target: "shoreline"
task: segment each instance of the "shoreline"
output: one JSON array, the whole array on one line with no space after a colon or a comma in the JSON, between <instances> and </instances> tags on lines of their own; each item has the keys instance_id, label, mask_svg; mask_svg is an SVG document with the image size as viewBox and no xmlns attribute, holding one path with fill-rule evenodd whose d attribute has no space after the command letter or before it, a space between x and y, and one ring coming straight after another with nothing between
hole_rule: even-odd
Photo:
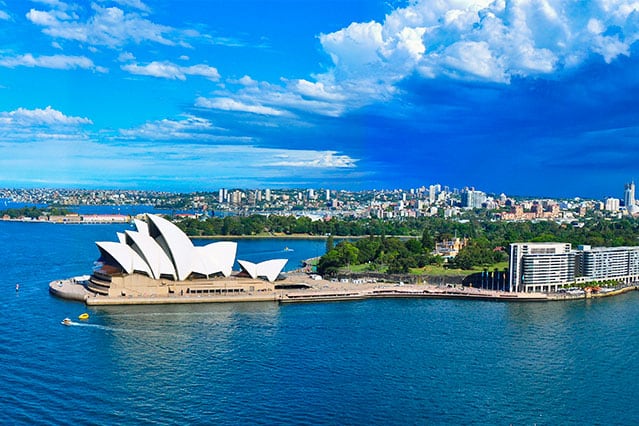
<instances>
[{"instance_id":1,"label":"shoreline","mask_svg":"<svg viewBox=\"0 0 639 426\"><path fill-rule=\"evenodd\" d=\"M639 289L638 285L625 287L604 293L573 295L562 293L514 293L460 286L423 284L409 285L374 283L359 284L351 283L337 283L324 280L313 280L303 274L289 278L292 283L305 284L311 288L303 290L291 290L277 289L272 292L262 293L207 295L133 296L124 296L112 297L101 295L99 296L87 290L81 277L52 281L49 285L49 290L52 295L68 300L83 302L87 306L130 305L190 304L209 303L269 302L285 304L294 303L312 303L397 298L454 299L505 302L544 302L580 300L615 296Z\"/></svg>"}]
</instances>

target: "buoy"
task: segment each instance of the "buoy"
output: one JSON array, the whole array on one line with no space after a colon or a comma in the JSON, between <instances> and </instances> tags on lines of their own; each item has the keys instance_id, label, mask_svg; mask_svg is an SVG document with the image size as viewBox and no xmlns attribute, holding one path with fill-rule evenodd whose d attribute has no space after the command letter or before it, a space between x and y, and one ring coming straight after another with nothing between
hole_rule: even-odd
<instances>
[{"instance_id":1,"label":"buoy","mask_svg":"<svg viewBox=\"0 0 639 426\"><path fill-rule=\"evenodd\" d=\"M83 313L77 317L81 320L85 320L89 318L89 314L87 313Z\"/></svg>"}]
</instances>

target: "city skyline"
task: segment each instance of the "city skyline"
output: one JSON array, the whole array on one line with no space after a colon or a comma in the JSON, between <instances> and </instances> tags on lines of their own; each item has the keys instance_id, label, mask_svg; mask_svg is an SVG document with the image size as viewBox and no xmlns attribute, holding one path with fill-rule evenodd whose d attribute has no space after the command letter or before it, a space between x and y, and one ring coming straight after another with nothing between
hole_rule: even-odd
<instances>
[{"instance_id":1,"label":"city skyline","mask_svg":"<svg viewBox=\"0 0 639 426\"><path fill-rule=\"evenodd\" d=\"M446 181L451 187L475 186L489 192L557 197L578 196L598 198L618 194L619 183L635 181L639 107L633 96L639 86L637 5L630 1L606 2L590 1L567 4L559 1L513 4L497 1L391 2L356 0L348 2L239 1L235 2L100 0L91 3L55 0L0 2L0 187L92 187L191 192L230 188L322 187L354 190L420 187L424 182Z\"/></svg>"}]
</instances>

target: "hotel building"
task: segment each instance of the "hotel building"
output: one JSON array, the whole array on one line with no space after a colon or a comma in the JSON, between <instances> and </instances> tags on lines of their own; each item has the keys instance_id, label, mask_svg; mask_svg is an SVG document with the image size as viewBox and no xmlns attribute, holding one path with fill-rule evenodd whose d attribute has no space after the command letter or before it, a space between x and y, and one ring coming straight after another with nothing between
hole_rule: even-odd
<instances>
[{"instance_id":1,"label":"hotel building","mask_svg":"<svg viewBox=\"0 0 639 426\"><path fill-rule=\"evenodd\" d=\"M639 281L639 247L605 247L593 248L589 246L579 246L577 250L572 250L569 243L516 243L510 245L509 283L509 292L549 292L556 291L565 285L593 283L610 280L622 283L629 283Z\"/></svg>"},{"instance_id":2,"label":"hotel building","mask_svg":"<svg viewBox=\"0 0 639 426\"><path fill-rule=\"evenodd\" d=\"M567 243L518 243L510 245L510 263L509 267L510 279L509 292L546 292L555 291L567 283L574 282L575 276L575 255L571 250L571 244Z\"/></svg>"}]
</instances>

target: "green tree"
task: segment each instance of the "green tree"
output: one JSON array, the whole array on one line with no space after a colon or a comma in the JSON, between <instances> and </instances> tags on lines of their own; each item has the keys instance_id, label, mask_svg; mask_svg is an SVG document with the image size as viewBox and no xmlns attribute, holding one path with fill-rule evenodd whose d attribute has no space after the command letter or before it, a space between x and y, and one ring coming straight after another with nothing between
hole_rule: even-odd
<instances>
[{"instance_id":1,"label":"green tree","mask_svg":"<svg viewBox=\"0 0 639 426\"><path fill-rule=\"evenodd\" d=\"M334 238L332 234L330 235L329 235L326 241L325 250L326 254L334 248Z\"/></svg>"}]
</instances>

